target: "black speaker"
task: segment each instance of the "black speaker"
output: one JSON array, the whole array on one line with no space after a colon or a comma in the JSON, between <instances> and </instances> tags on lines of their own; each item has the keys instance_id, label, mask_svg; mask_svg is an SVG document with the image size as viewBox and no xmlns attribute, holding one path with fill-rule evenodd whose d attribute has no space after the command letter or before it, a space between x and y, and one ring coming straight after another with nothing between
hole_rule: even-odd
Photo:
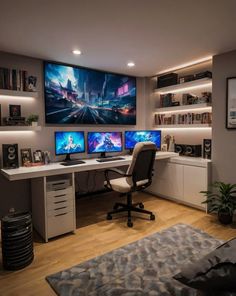
<instances>
[{"instance_id":1,"label":"black speaker","mask_svg":"<svg viewBox=\"0 0 236 296\"><path fill-rule=\"evenodd\" d=\"M18 150L18 144L3 144L2 147L2 152L3 164L3 168L10 169L17 168L19 167Z\"/></svg>"},{"instance_id":2,"label":"black speaker","mask_svg":"<svg viewBox=\"0 0 236 296\"><path fill-rule=\"evenodd\" d=\"M193 145L179 144L175 144L175 152L180 154L181 155L195 157L200 157L202 154L202 146L200 145Z\"/></svg>"},{"instance_id":3,"label":"black speaker","mask_svg":"<svg viewBox=\"0 0 236 296\"><path fill-rule=\"evenodd\" d=\"M210 159L211 159L212 142L212 140L210 139L203 139L203 158Z\"/></svg>"}]
</instances>

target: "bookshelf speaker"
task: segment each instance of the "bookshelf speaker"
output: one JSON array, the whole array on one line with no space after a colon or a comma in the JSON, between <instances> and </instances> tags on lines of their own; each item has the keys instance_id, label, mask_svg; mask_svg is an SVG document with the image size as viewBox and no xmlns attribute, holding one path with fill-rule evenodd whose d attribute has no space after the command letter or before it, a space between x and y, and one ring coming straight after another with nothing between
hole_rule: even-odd
<instances>
[{"instance_id":1,"label":"bookshelf speaker","mask_svg":"<svg viewBox=\"0 0 236 296\"><path fill-rule=\"evenodd\" d=\"M19 166L18 151L18 144L3 144L2 147L2 152L3 164L3 168L11 169L20 167Z\"/></svg>"},{"instance_id":2,"label":"bookshelf speaker","mask_svg":"<svg viewBox=\"0 0 236 296\"><path fill-rule=\"evenodd\" d=\"M211 159L212 144L212 140L210 139L203 139L203 158L210 159Z\"/></svg>"}]
</instances>

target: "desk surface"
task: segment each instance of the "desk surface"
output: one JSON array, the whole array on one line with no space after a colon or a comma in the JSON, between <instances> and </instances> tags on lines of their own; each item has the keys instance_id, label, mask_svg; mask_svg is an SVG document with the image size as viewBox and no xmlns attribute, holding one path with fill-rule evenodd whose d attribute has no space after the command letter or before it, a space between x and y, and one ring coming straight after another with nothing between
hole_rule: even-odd
<instances>
[{"instance_id":1,"label":"desk surface","mask_svg":"<svg viewBox=\"0 0 236 296\"><path fill-rule=\"evenodd\" d=\"M48 165L39 166L33 167L22 167L15 169L2 169L1 172L8 180L12 181L19 180L28 179L47 176L57 175L76 172L80 172L92 170L106 169L109 168L121 166L130 164L132 157L131 155L121 155L125 158L123 160L111 161L106 162L102 163L97 162L96 159L83 159L86 163L70 166L64 166L59 163L61 162L52 163ZM179 154L172 152L156 152L156 160L160 159L164 159L177 156Z\"/></svg>"}]
</instances>

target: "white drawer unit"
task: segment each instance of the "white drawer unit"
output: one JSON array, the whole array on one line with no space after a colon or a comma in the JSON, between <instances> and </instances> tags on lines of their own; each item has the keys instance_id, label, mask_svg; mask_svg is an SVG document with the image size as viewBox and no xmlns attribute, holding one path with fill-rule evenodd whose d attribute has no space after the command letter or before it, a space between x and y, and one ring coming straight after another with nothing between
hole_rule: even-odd
<instances>
[{"instance_id":1,"label":"white drawer unit","mask_svg":"<svg viewBox=\"0 0 236 296\"><path fill-rule=\"evenodd\" d=\"M46 242L51 238L66 233L75 231L76 227L75 204L74 173L65 175L61 176L48 177L44 177L32 179L31 183L32 193L32 200L33 222L35 228L40 235L44 238Z\"/></svg>"},{"instance_id":2,"label":"white drawer unit","mask_svg":"<svg viewBox=\"0 0 236 296\"><path fill-rule=\"evenodd\" d=\"M173 200L204 210L206 210L206 206L201 202L204 200L204 196L200 192L208 189L210 177L210 169L211 161L199 158L183 157L173 157L172 159L159 161L155 163L155 170L152 183L147 189L147 191L155 195Z\"/></svg>"}]
</instances>

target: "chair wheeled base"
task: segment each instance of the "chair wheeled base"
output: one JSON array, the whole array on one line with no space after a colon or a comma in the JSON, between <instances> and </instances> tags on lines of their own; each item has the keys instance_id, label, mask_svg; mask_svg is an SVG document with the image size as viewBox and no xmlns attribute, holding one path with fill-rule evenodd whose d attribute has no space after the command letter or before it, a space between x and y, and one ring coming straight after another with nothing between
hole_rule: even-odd
<instances>
[{"instance_id":1,"label":"chair wheeled base","mask_svg":"<svg viewBox=\"0 0 236 296\"><path fill-rule=\"evenodd\" d=\"M114 208L113 206L113 211L108 212L107 215L107 220L111 220L113 214L124 212L128 212L128 217L127 226L129 227L133 227L133 224L131 220L131 212L135 212L142 213L149 215L150 215L150 220L155 220L155 215L150 211L144 209L144 207L143 203L132 203L132 195L133 194L129 193L127 195L127 204L121 203L115 203Z\"/></svg>"}]
</instances>

